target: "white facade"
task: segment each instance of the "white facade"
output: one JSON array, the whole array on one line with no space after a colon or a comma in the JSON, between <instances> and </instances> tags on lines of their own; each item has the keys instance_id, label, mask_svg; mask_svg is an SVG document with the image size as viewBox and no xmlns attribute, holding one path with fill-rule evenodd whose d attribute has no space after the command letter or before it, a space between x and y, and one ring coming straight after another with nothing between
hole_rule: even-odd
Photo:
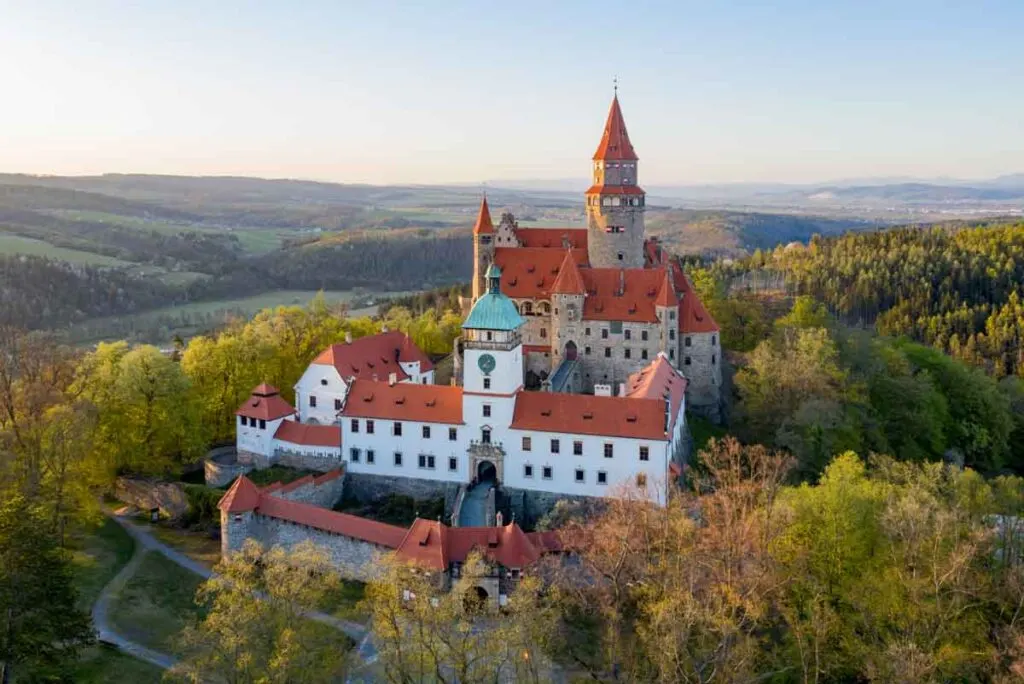
<instances>
[{"instance_id":1,"label":"white facade","mask_svg":"<svg viewBox=\"0 0 1024 684\"><path fill-rule=\"evenodd\" d=\"M467 449L469 444L469 429L464 425L362 418L344 417L342 421L342 457L349 472L373 475L415 478L462 483L470 482L472 475L468 469ZM401 423L401 435L395 435L395 423ZM401 463L396 463L396 454L401 454ZM454 430L455 440L451 439L450 430ZM371 422L373 433L367 433ZM420 455L425 457L421 466ZM429 458L433 456L433 468ZM425 428L430 436L425 436Z\"/></svg>"},{"instance_id":2,"label":"white facade","mask_svg":"<svg viewBox=\"0 0 1024 684\"><path fill-rule=\"evenodd\" d=\"M319 364L314 363L310 365L294 387L297 407L301 422L325 425L337 422L337 414L343 405L349 386L333 365Z\"/></svg>"},{"instance_id":3,"label":"white facade","mask_svg":"<svg viewBox=\"0 0 1024 684\"><path fill-rule=\"evenodd\" d=\"M284 418L280 418L273 420L266 420L241 416L236 416L236 448L240 451L246 451L268 457L273 454L274 435Z\"/></svg>"}]
</instances>

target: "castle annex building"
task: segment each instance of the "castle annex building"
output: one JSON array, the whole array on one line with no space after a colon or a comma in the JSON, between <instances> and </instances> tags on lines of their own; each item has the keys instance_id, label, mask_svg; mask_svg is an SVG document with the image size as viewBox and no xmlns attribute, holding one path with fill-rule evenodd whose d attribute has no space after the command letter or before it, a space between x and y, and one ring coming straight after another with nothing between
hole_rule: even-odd
<instances>
[{"instance_id":1,"label":"castle annex building","mask_svg":"<svg viewBox=\"0 0 1024 684\"><path fill-rule=\"evenodd\" d=\"M586 228L520 228L511 214L504 214L495 228L485 198L473 231L474 249L473 301L477 301L487 291L486 272L493 263L501 270L500 290L512 300L525 321L522 330L527 388L549 387L555 391L583 391L598 394L621 394L622 383L661 353L689 379L687 397L691 410L718 419L721 381L721 354L718 327L697 296L678 263L670 258L656 241L645 237L644 221L646 194L639 184L639 158L630 141L618 99L614 98L593 161L591 186L585 193Z\"/></svg>"}]
</instances>

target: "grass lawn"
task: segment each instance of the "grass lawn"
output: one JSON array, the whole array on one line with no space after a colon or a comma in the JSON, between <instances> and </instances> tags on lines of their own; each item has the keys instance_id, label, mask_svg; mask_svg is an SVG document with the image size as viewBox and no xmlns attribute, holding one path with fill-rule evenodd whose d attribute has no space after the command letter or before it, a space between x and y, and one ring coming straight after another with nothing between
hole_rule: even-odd
<instances>
[{"instance_id":1,"label":"grass lawn","mask_svg":"<svg viewBox=\"0 0 1024 684\"><path fill-rule=\"evenodd\" d=\"M708 441L712 438L722 438L728 433L724 427L716 425L705 419L697 416L688 417L689 426L694 442L694 455L705 447Z\"/></svg>"},{"instance_id":2,"label":"grass lawn","mask_svg":"<svg viewBox=\"0 0 1024 684\"><path fill-rule=\"evenodd\" d=\"M115 522L105 518L102 524L74 537L70 542L75 585L80 595L80 605L84 608L90 608L103 588L131 558L134 548L134 542L125 530Z\"/></svg>"},{"instance_id":3,"label":"grass lawn","mask_svg":"<svg viewBox=\"0 0 1024 684\"><path fill-rule=\"evenodd\" d=\"M268 468L252 471L246 475L256 486L263 487L276 482L280 482L286 484L301 478L309 474L318 474L310 470L294 468L277 464L274 464ZM223 489L229 489L233 482L227 484Z\"/></svg>"},{"instance_id":4,"label":"grass lawn","mask_svg":"<svg viewBox=\"0 0 1024 684\"><path fill-rule=\"evenodd\" d=\"M111 646L98 645L84 651L77 666L72 671L73 681L79 684L119 684L129 682L133 684L159 684L162 680L163 670L148 663L123 653Z\"/></svg>"},{"instance_id":5,"label":"grass lawn","mask_svg":"<svg viewBox=\"0 0 1024 684\"><path fill-rule=\"evenodd\" d=\"M21 254L46 257L77 264L84 264L96 266L133 266L132 263L108 256L80 250L54 246L45 241L9 234L0 234L0 254Z\"/></svg>"},{"instance_id":6,"label":"grass lawn","mask_svg":"<svg viewBox=\"0 0 1024 684\"><path fill-rule=\"evenodd\" d=\"M193 602L196 591L203 580L198 576L173 563L157 553L152 551L147 553L135 574L126 584L111 605L110 616L112 626L121 634L150 648L167 653L179 653L177 636L186 625L191 624L202 617L201 609Z\"/></svg>"},{"instance_id":7,"label":"grass lawn","mask_svg":"<svg viewBox=\"0 0 1024 684\"><path fill-rule=\"evenodd\" d=\"M212 568L220 561L221 550L219 541L210 537L206 532L171 527L163 525L151 525L149 530L157 539L183 553L191 558Z\"/></svg>"}]
</instances>

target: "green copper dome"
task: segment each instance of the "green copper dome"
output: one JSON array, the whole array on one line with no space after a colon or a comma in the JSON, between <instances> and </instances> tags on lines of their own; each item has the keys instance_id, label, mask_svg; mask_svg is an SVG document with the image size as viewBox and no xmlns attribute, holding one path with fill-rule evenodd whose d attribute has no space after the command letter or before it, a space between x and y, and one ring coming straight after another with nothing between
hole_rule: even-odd
<instances>
[{"instance_id":1,"label":"green copper dome","mask_svg":"<svg viewBox=\"0 0 1024 684\"><path fill-rule=\"evenodd\" d=\"M524 324L525 320L519 314L514 303L506 296L500 292L500 270L493 262L488 268L486 276L488 283L488 292L477 300L462 326L463 329L471 329L505 331L515 330Z\"/></svg>"}]
</instances>

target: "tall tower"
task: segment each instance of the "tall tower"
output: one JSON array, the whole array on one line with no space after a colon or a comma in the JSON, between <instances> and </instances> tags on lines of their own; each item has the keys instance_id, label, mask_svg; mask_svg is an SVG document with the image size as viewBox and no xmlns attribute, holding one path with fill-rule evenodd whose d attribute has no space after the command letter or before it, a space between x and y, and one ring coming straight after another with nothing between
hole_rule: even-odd
<instances>
[{"instance_id":1,"label":"tall tower","mask_svg":"<svg viewBox=\"0 0 1024 684\"><path fill-rule=\"evenodd\" d=\"M474 272L472 292L474 302L489 290L485 275L489 266L493 263L495 252L495 232L492 222L486 197L483 197L477 220L473 229L474 267Z\"/></svg>"},{"instance_id":2,"label":"tall tower","mask_svg":"<svg viewBox=\"0 0 1024 684\"><path fill-rule=\"evenodd\" d=\"M588 223L588 251L590 264L594 267L614 267L639 268L645 266L643 257L645 193L638 185L638 158L629 139L617 95L613 99L600 143L593 157L593 183L586 193L586 211Z\"/></svg>"}]
</instances>

